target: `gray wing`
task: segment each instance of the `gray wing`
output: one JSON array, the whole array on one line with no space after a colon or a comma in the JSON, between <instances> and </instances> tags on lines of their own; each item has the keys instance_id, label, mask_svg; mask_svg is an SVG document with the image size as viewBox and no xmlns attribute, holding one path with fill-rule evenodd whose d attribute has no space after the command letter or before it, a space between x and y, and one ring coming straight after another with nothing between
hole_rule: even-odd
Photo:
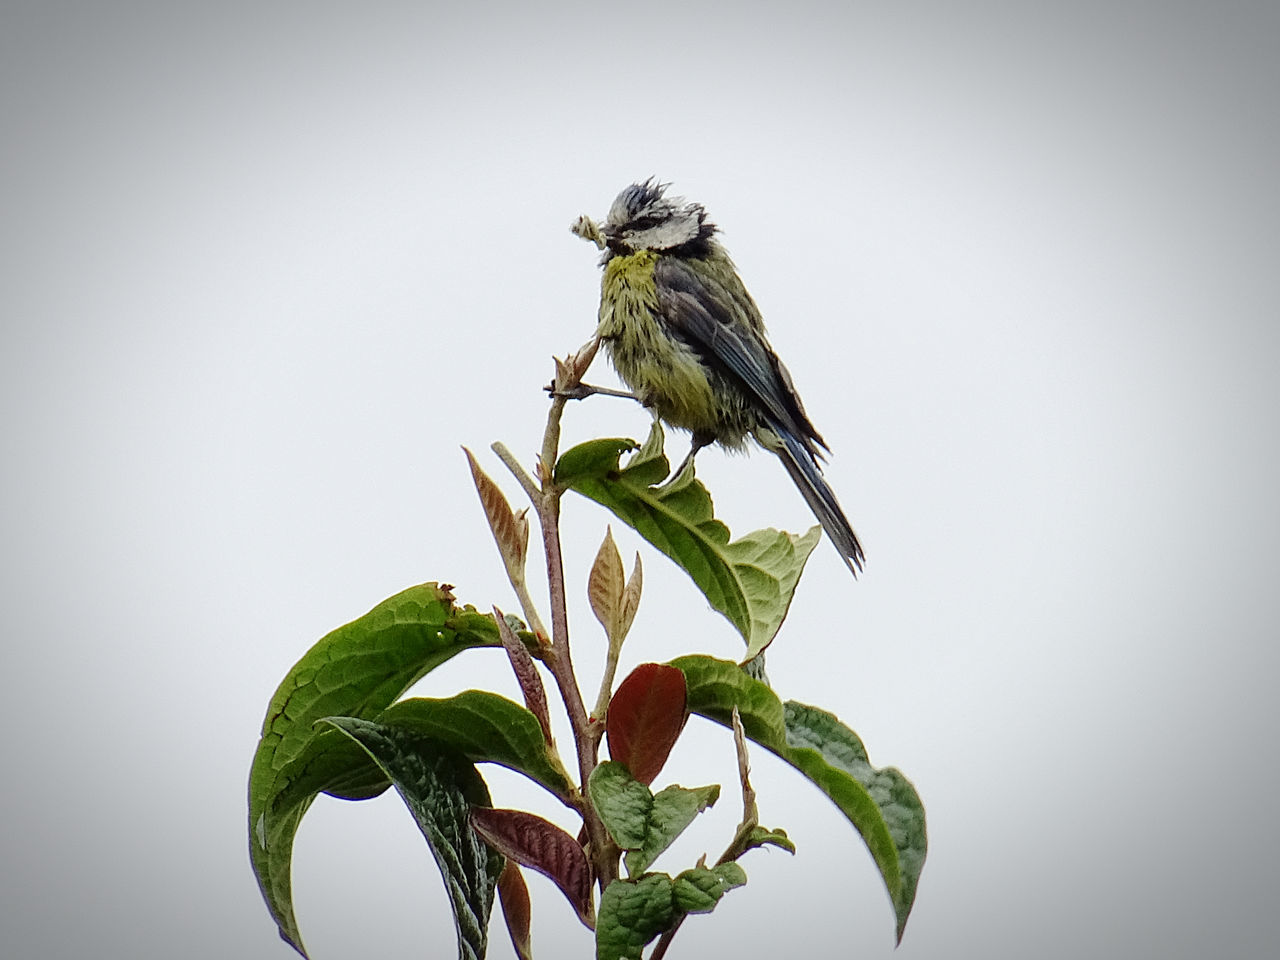
<instances>
[{"instance_id":1,"label":"gray wing","mask_svg":"<svg viewBox=\"0 0 1280 960\"><path fill-rule=\"evenodd\" d=\"M854 576L864 561L864 552L853 529L816 463L820 455L815 443L825 448L825 444L808 419L788 373L764 339L758 311L737 276L730 271L724 280L699 262L663 257L654 265L659 307L673 331L699 352L704 361L731 376L756 405L764 420L777 433L777 454Z\"/></svg>"},{"instance_id":2,"label":"gray wing","mask_svg":"<svg viewBox=\"0 0 1280 960\"><path fill-rule=\"evenodd\" d=\"M736 275L730 272L724 281L698 262L668 256L659 258L654 271L659 309L676 334L692 346L708 364L730 375L753 401L770 425L801 440L811 456L820 456L813 443L827 447L807 416L785 368L764 339L758 309Z\"/></svg>"}]
</instances>

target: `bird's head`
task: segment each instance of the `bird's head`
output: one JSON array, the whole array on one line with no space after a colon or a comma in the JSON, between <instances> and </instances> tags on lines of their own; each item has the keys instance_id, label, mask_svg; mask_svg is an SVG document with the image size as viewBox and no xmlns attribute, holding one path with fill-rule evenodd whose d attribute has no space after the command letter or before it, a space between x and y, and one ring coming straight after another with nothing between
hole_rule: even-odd
<instances>
[{"instance_id":1,"label":"bird's head","mask_svg":"<svg viewBox=\"0 0 1280 960\"><path fill-rule=\"evenodd\" d=\"M706 220L706 212L702 205L688 202L682 198L665 196L667 185L651 179L628 186L616 198L600 230L610 250L615 253L631 253L643 250L667 251L697 241L707 241L717 228Z\"/></svg>"}]
</instances>

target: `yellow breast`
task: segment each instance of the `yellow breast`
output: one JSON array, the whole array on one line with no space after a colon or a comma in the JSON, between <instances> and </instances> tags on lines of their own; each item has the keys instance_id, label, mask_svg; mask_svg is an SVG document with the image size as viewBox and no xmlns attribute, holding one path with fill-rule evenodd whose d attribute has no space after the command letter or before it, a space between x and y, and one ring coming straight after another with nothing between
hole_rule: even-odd
<instances>
[{"instance_id":1,"label":"yellow breast","mask_svg":"<svg viewBox=\"0 0 1280 960\"><path fill-rule=\"evenodd\" d=\"M718 431L717 399L705 367L693 349L672 335L660 315L653 269L659 255L649 250L613 258L605 265L598 331L610 353L611 360L620 377L642 401L653 408L661 418L676 427L715 435Z\"/></svg>"}]
</instances>

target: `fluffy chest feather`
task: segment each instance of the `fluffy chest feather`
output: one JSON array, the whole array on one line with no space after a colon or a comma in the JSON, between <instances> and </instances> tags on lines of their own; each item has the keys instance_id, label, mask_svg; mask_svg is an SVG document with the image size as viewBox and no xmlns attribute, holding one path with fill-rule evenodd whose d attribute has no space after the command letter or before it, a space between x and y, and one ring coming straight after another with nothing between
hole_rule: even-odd
<instances>
[{"instance_id":1,"label":"fluffy chest feather","mask_svg":"<svg viewBox=\"0 0 1280 960\"><path fill-rule=\"evenodd\" d=\"M727 388L722 376L711 370L688 343L676 336L661 312L653 268L661 255L649 250L633 254L613 257L605 266L598 330L618 374L637 396L670 425L715 438L735 448L742 442L743 434L750 429L739 393Z\"/></svg>"}]
</instances>

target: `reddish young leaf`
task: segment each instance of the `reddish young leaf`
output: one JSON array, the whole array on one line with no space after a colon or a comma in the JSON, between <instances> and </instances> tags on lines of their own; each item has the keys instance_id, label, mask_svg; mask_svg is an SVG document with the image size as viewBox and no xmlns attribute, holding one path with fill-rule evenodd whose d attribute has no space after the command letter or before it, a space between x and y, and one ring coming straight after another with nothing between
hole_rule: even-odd
<instances>
[{"instance_id":1,"label":"reddish young leaf","mask_svg":"<svg viewBox=\"0 0 1280 960\"><path fill-rule=\"evenodd\" d=\"M587 927L594 929L594 913L590 890L591 878L589 865L582 847L561 828L533 814L524 811L473 806L471 813L472 827L489 846L511 860L542 873L559 887Z\"/></svg>"},{"instance_id":2,"label":"reddish young leaf","mask_svg":"<svg viewBox=\"0 0 1280 960\"><path fill-rule=\"evenodd\" d=\"M514 860L508 859L496 885L504 917L515 951L520 960L532 960L531 941L531 903L529 893L522 874Z\"/></svg>"},{"instance_id":3,"label":"reddish young leaf","mask_svg":"<svg viewBox=\"0 0 1280 960\"><path fill-rule=\"evenodd\" d=\"M502 612L496 606L492 608L500 639L508 655L528 708L538 720L543 730L545 740L549 745L553 743L546 692L531 655L526 647L507 622Z\"/></svg>"},{"instance_id":4,"label":"reddish young leaf","mask_svg":"<svg viewBox=\"0 0 1280 960\"><path fill-rule=\"evenodd\" d=\"M644 784L652 783L664 764L688 716L686 683L682 671L666 665L649 663L637 666L620 685L610 701L606 718L606 728L610 757L625 765L634 778Z\"/></svg>"}]
</instances>

